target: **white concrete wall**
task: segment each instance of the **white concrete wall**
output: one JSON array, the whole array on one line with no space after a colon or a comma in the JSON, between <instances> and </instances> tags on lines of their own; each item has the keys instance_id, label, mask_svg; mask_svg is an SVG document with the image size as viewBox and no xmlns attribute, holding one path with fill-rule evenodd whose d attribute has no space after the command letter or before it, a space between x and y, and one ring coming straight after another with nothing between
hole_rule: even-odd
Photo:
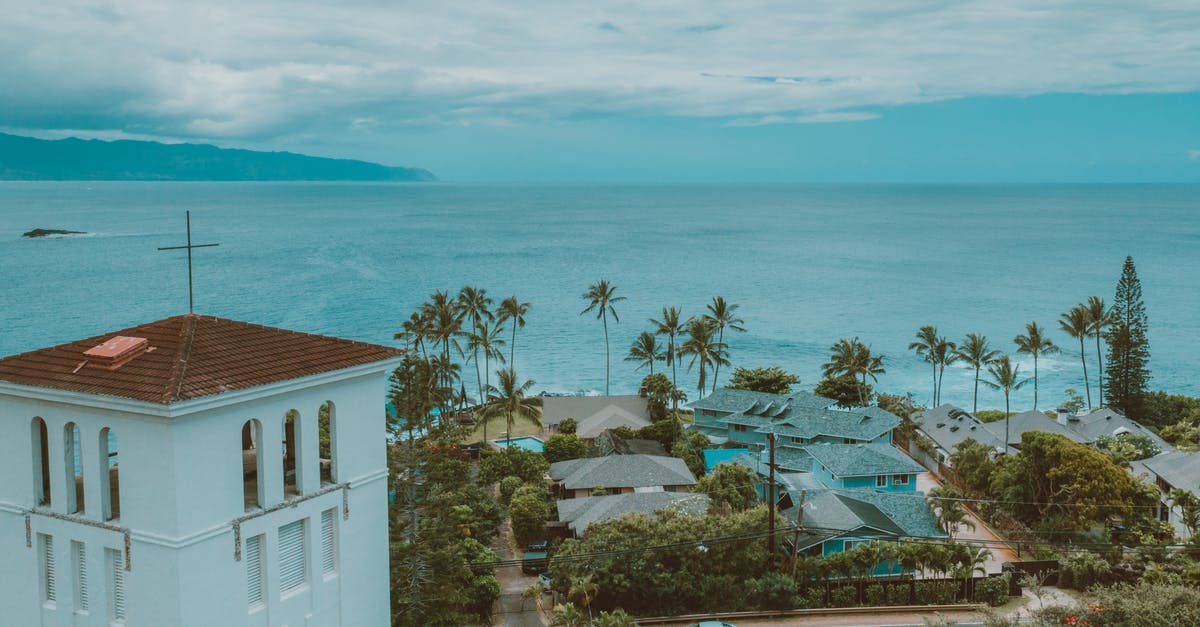
<instances>
[{"instance_id":1,"label":"white concrete wall","mask_svg":"<svg viewBox=\"0 0 1200 627\"><path fill-rule=\"evenodd\" d=\"M130 530L132 570L126 573L127 625L148 627L242 625L278 627L383 626L389 623L386 461L384 430L385 371L377 367L372 371L360 368L185 403L159 409L171 416L157 416L138 404L56 392L38 400L36 391L0 387L0 520L0 624L27 626L102 626L109 625L104 548L124 549L123 532L84 523L101 521L100 429L113 428L119 441L121 516L107 524ZM246 563L235 560L233 521L248 515L243 504L241 429L247 418L258 418L263 426L262 447L266 508L283 502L283 419L289 408L300 411L299 496L288 506L244 520L241 537L263 533L266 570L263 608L251 614L246 598ZM277 528L302 517L308 517L308 586L284 599L279 597ZM349 519L342 517L342 489L312 496L321 490L318 457L317 411L326 399L335 402L336 481L348 484ZM86 498L84 512L76 519L66 516L68 481L63 426L72 420L80 426ZM36 503L31 421L35 415L47 420L52 483L52 506L40 509ZM51 607L42 607L36 534L54 535L59 600ZM327 579L320 574L320 511L337 507L338 575ZM71 540L87 543L90 611L81 614L74 605ZM29 515L34 546L26 547L25 518Z\"/></svg>"}]
</instances>

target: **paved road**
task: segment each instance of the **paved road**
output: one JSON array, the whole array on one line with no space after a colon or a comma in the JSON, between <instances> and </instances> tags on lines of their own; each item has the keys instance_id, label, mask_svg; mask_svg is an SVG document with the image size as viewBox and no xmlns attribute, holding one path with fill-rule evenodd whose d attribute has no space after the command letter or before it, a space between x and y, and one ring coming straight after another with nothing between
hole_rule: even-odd
<instances>
[{"instance_id":1,"label":"paved road","mask_svg":"<svg viewBox=\"0 0 1200 627\"><path fill-rule=\"evenodd\" d=\"M532 600L522 601L522 593L536 581L536 577L524 575L519 567L501 567L495 571L501 587L501 595L494 613L493 625L503 625L507 627L543 627L546 623ZM515 559L509 540L511 529L507 522L492 547L501 560ZM542 598L549 599L548 595Z\"/></svg>"}]
</instances>

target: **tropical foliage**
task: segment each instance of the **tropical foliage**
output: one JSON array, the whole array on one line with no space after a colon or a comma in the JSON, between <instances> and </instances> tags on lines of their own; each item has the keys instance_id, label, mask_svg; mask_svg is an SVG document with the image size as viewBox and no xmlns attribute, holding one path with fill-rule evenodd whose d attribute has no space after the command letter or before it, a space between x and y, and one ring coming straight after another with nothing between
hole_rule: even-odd
<instances>
[{"instance_id":1,"label":"tropical foliage","mask_svg":"<svg viewBox=\"0 0 1200 627\"><path fill-rule=\"evenodd\" d=\"M748 368L735 367L727 388L777 394L789 394L792 390L792 386L800 384L800 379L797 375L787 372L781 366L772 366L768 367Z\"/></svg>"},{"instance_id":2,"label":"tropical foliage","mask_svg":"<svg viewBox=\"0 0 1200 627\"><path fill-rule=\"evenodd\" d=\"M758 500L756 488L757 477L751 469L740 464L722 463L715 466L712 473L699 478L692 491L709 495L710 511L723 511L727 509L734 512L744 511L754 506Z\"/></svg>"},{"instance_id":3,"label":"tropical foliage","mask_svg":"<svg viewBox=\"0 0 1200 627\"><path fill-rule=\"evenodd\" d=\"M606 370L605 395L609 395L610 373L610 353L607 320L610 315L615 322L619 322L619 317L614 304L626 299L622 296L615 296L617 286L609 283L606 279L600 279L589 287L582 297L588 303L586 308L579 313L582 315L594 311L596 312L596 318L602 321L605 342L606 358Z\"/></svg>"},{"instance_id":4,"label":"tropical foliage","mask_svg":"<svg viewBox=\"0 0 1200 627\"><path fill-rule=\"evenodd\" d=\"M1026 333L1018 335L1014 338L1018 353L1023 353L1031 355L1034 361L1034 373L1033 377L1034 389L1034 399L1033 408L1037 410L1038 400L1038 391L1039 357L1042 355L1056 353L1060 350L1046 335L1045 330L1034 321L1026 324Z\"/></svg>"},{"instance_id":5,"label":"tropical foliage","mask_svg":"<svg viewBox=\"0 0 1200 627\"><path fill-rule=\"evenodd\" d=\"M1140 419L1142 398L1146 392L1150 376L1148 365L1150 355L1147 334L1147 319L1141 286L1131 257L1127 257L1117 286L1110 319L1110 327L1105 334L1108 344L1109 353L1108 388L1106 398L1109 405L1119 409L1132 418Z\"/></svg>"}]
</instances>

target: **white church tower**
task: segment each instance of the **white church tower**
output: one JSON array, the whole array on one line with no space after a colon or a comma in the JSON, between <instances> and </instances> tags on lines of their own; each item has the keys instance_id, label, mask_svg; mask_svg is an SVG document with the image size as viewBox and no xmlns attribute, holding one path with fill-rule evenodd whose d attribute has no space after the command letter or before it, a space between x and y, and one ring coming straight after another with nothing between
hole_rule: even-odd
<instances>
[{"instance_id":1,"label":"white church tower","mask_svg":"<svg viewBox=\"0 0 1200 627\"><path fill-rule=\"evenodd\" d=\"M387 372L396 366L400 352L393 348L283 330L190 313L75 342L0 359L0 624L18 627L227 627L383 627L389 624L388 526L384 402Z\"/></svg>"}]
</instances>

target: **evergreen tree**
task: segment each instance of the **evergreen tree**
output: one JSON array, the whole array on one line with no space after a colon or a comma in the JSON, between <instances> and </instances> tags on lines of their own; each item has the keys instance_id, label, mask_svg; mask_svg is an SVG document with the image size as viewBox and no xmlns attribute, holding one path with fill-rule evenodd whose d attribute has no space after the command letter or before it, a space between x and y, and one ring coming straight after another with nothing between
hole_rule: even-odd
<instances>
[{"instance_id":1,"label":"evergreen tree","mask_svg":"<svg viewBox=\"0 0 1200 627\"><path fill-rule=\"evenodd\" d=\"M1147 318L1142 297L1142 289L1131 257L1127 257L1117 286L1112 311L1111 324L1105 334L1108 346L1108 361L1106 399L1109 406L1119 409L1132 418L1138 417L1142 397L1145 393L1150 376L1148 365L1150 355L1147 337Z\"/></svg>"}]
</instances>

